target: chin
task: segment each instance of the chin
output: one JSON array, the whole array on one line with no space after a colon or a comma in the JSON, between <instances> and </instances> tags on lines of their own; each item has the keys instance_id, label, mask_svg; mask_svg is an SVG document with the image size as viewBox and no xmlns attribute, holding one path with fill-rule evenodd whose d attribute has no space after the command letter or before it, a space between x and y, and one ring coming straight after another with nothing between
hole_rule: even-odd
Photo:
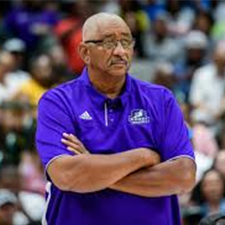
<instances>
[{"instance_id":1,"label":"chin","mask_svg":"<svg viewBox=\"0 0 225 225\"><path fill-rule=\"evenodd\" d=\"M113 76L117 76L117 77L121 76L125 76L128 70L127 66L122 65L120 66L115 66L111 69L110 74Z\"/></svg>"},{"instance_id":2,"label":"chin","mask_svg":"<svg viewBox=\"0 0 225 225\"><path fill-rule=\"evenodd\" d=\"M119 71L114 71L110 72L111 75L115 77L122 77L126 75L127 71L128 70L121 70Z\"/></svg>"}]
</instances>

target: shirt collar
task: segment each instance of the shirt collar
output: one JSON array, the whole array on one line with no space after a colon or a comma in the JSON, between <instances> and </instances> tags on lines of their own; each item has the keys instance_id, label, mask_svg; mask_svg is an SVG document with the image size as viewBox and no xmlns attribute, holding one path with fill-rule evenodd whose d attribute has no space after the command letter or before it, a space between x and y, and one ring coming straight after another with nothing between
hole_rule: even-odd
<instances>
[{"instance_id":1,"label":"shirt collar","mask_svg":"<svg viewBox=\"0 0 225 225\"><path fill-rule=\"evenodd\" d=\"M132 86L132 79L131 77L127 72L126 76L126 80L124 89L120 96L112 100L107 97L96 90L91 83L89 77L87 67L85 67L82 72L81 76L79 78L87 88L91 98L94 102L95 104L101 108L104 108L104 104L108 102L109 103L120 104L124 107L131 92Z\"/></svg>"}]
</instances>

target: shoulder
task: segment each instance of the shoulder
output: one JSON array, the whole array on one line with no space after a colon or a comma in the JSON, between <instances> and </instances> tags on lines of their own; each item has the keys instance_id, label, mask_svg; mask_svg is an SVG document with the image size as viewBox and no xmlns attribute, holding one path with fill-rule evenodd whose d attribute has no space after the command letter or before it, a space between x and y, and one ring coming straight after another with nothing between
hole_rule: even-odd
<instances>
[{"instance_id":1,"label":"shoulder","mask_svg":"<svg viewBox=\"0 0 225 225\"><path fill-rule=\"evenodd\" d=\"M207 65L201 67L195 71L194 76L195 77L198 79L206 80L208 78L212 78L210 77L214 76L215 71L215 67L211 64L207 64Z\"/></svg>"},{"instance_id":2,"label":"shoulder","mask_svg":"<svg viewBox=\"0 0 225 225\"><path fill-rule=\"evenodd\" d=\"M134 92L139 92L139 93L142 97L147 98L152 101L154 100L161 101L165 101L169 98L174 98L172 91L165 87L161 85L153 84L153 83L140 80L137 79L132 77L133 88L135 89Z\"/></svg>"},{"instance_id":3,"label":"shoulder","mask_svg":"<svg viewBox=\"0 0 225 225\"><path fill-rule=\"evenodd\" d=\"M69 81L59 85L45 92L41 98L39 102L40 103L45 100L58 103L66 102L70 102L71 103L72 99L74 102L76 96L76 92L80 87L80 80L78 79L74 79L76 80Z\"/></svg>"}]
</instances>

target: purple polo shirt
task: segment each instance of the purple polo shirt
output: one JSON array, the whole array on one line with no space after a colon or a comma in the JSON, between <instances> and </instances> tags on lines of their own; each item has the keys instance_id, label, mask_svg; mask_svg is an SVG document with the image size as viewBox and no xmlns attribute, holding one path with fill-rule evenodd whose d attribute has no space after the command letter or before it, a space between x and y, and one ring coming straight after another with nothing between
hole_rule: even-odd
<instances>
[{"instance_id":1,"label":"purple polo shirt","mask_svg":"<svg viewBox=\"0 0 225 225\"><path fill-rule=\"evenodd\" d=\"M49 163L58 157L71 154L61 142L62 134L64 132L75 134L92 154L109 154L121 152L131 149L141 147L147 147L153 149L161 155L162 161L170 160L181 157L189 157L194 159L193 149L188 138L188 132L184 122L182 114L176 101L170 91L163 87L137 80L127 74L126 83L123 92L118 98L111 100L96 91L91 84L88 75L86 67L81 76L77 79L59 86L47 92L42 98L39 103L37 134L36 135L36 143L42 162L46 169ZM47 224L54 225L70 224L83 225L135 225L139 224L144 225L180 225L179 207L176 195L170 196L153 198L134 195L108 189L91 193L83 194L61 191L49 179L48 188L47 205L45 217Z\"/></svg>"}]
</instances>

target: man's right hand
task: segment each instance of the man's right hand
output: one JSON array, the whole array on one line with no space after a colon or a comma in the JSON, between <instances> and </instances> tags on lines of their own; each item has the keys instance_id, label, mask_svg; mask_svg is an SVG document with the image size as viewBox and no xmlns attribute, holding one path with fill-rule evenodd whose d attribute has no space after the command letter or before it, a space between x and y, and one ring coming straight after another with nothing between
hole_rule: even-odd
<instances>
[{"instance_id":1,"label":"man's right hand","mask_svg":"<svg viewBox=\"0 0 225 225\"><path fill-rule=\"evenodd\" d=\"M161 159L159 154L153 150L152 150L148 148L140 148L139 150L141 151L146 162L146 167L153 166L160 163Z\"/></svg>"}]
</instances>

